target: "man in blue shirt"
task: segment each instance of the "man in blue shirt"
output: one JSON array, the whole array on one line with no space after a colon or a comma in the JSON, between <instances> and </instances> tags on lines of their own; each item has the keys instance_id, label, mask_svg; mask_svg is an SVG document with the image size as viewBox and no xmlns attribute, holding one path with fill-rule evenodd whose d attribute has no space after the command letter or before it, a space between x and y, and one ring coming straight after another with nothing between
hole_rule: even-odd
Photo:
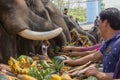
<instances>
[{"instance_id":1,"label":"man in blue shirt","mask_svg":"<svg viewBox=\"0 0 120 80\"><path fill-rule=\"evenodd\" d=\"M90 59L96 60L101 59L103 62L103 72L101 72L95 68L92 67L85 71L85 74L88 76L94 76L98 78L100 80L113 80L113 77L116 65L118 62L120 58L120 11L118 9L114 8L108 8L106 9L100 13L99 27L101 35L103 38L105 42L102 46L102 48L101 48L99 53L95 54L92 55ZM116 77L119 78L120 78L120 77Z\"/></svg>"}]
</instances>

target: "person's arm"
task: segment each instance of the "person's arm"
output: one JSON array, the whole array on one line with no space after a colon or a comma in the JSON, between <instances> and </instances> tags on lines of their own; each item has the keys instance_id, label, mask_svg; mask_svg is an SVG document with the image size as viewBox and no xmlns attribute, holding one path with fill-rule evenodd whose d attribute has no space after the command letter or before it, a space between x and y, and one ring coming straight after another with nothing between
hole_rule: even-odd
<instances>
[{"instance_id":1,"label":"person's arm","mask_svg":"<svg viewBox=\"0 0 120 80\"><path fill-rule=\"evenodd\" d=\"M73 60L69 58L66 58L68 59L63 62L69 64L67 65L75 66L82 65L90 61L94 61L102 59L102 53L101 55L100 51L97 52L93 54L91 54L76 60Z\"/></svg>"},{"instance_id":2,"label":"person's arm","mask_svg":"<svg viewBox=\"0 0 120 80\"><path fill-rule=\"evenodd\" d=\"M80 49L81 47L69 46L63 46L62 49L64 51L72 50L75 51L80 51Z\"/></svg>"},{"instance_id":3,"label":"person's arm","mask_svg":"<svg viewBox=\"0 0 120 80\"><path fill-rule=\"evenodd\" d=\"M79 52L71 52L70 51L69 56L74 57L78 56L83 57L89 54L95 53L97 51L95 50L91 50L93 51L89 51ZM66 54L67 54L67 53L66 52Z\"/></svg>"},{"instance_id":4,"label":"person's arm","mask_svg":"<svg viewBox=\"0 0 120 80\"><path fill-rule=\"evenodd\" d=\"M85 51L89 51L99 48L101 45L101 43L95 45L94 46L86 47L81 47L69 46L63 46L62 49L64 51L71 50L81 52Z\"/></svg>"},{"instance_id":5,"label":"person's arm","mask_svg":"<svg viewBox=\"0 0 120 80\"><path fill-rule=\"evenodd\" d=\"M65 52L60 53L58 52L59 55L64 55L72 57L74 57L78 56L83 57L89 54L91 54L97 52L97 50L93 50L91 51L78 52L71 52L63 53Z\"/></svg>"},{"instance_id":6,"label":"person's arm","mask_svg":"<svg viewBox=\"0 0 120 80\"><path fill-rule=\"evenodd\" d=\"M105 73L98 70L94 67L92 67L88 68L85 72L85 75L89 77L90 76L94 76L99 80L113 80L113 73Z\"/></svg>"},{"instance_id":7,"label":"person's arm","mask_svg":"<svg viewBox=\"0 0 120 80\"><path fill-rule=\"evenodd\" d=\"M99 60L102 58L102 53L101 55L100 51L97 52L93 54L88 55L79 59L73 61L73 65L82 65L90 61L94 61Z\"/></svg>"},{"instance_id":8,"label":"person's arm","mask_svg":"<svg viewBox=\"0 0 120 80\"><path fill-rule=\"evenodd\" d=\"M96 77L100 80L113 80L113 73L104 73L99 71L96 75L95 73L95 77Z\"/></svg>"},{"instance_id":9,"label":"person's arm","mask_svg":"<svg viewBox=\"0 0 120 80\"><path fill-rule=\"evenodd\" d=\"M90 51L101 47L102 44L100 43L93 46L87 47L81 47L80 50L81 52L86 51Z\"/></svg>"}]
</instances>

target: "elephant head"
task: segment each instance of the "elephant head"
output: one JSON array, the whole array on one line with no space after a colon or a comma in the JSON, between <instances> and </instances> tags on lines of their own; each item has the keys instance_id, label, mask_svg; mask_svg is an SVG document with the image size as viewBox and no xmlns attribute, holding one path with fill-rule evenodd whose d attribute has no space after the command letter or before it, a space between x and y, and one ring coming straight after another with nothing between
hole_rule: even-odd
<instances>
[{"instance_id":1,"label":"elephant head","mask_svg":"<svg viewBox=\"0 0 120 80\"><path fill-rule=\"evenodd\" d=\"M52 22L58 26L63 28L63 31L66 37L67 41L71 41L71 37L68 29L64 21L63 16L60 10L57 8L56 7L50 0L26 0L26 2L28 6L33 12L41 17L42 17L49 20L51 22Z\"/></svg>"},{"instance_id":2,"label":"elephant head","mask_svg":"<svg viewBox=\"0 0 120 80\"><path fill-rule=\"evenodd\" d=\"M54 5L50 0L38 0L42 2L45 8L48 12L52 22L59 26L63 28L63 31L65 35L68 42L72 41L71 40L71 36L68 28L64 20L63 14L62 14L60 10L56 5L55 7L55 3Z\"/></svg>"},{"instance_id":3,"label":"elephant head","mask_svg":"<svg viewBox=\"0 0 120 80\"><path fill-rule=\"evenodd\" d=\"M44 18L50 21L51 21L48 11L46 10L42 2L40 1L42 0L25 0L27 5L33 12L39 16Z\"/></svg>"},{"instance_id":4,"label":"elephant head","mask_svg":"<svg viewBox=\"0 0 120 80\"><path fill-rule=\"evenodd\" d=\"M57 36L59 40L60 38L65 36L64 35L62 32L62 28L57 28L59 27L53 24L47 20L42 18L34 13L34 12L30 10L26 4L25 0L0 0L0 29L2 33L1 32L0 43L0 54L3 56L1 57L6 59L1 61L7 62L10 56L14 56L15 58L16 54L14 53L19 53L18 50L18 48L22 48L17 44L17 37L20 37L22 39L26 39L28 42L27 47L31 47L30 45L32 44L31 41L35 40L37 41L42 40L46 40L51 39ZM63 45L65 42L64 41L63 39ZM22 46L22 42L18 42L21 43ZM47 32L44 32L45 31Z\"/></svg>"},{"instance_id":5,"label":"elephant head","mask_svg":"<svg viewBox=\"0 0 120 80\"><path fill-rule=\"evenodd\" d=\"M0 19L1 23L7 31L8 32L14 34L14 33L19 35L25 38L32 40L44 40L53 38L60 34L62 32L62 28L59 28L55 30L48 32L37 32L30 30L29 25L28 25L30 21L29 14L30 16L30 12L24 0L19 0L17 1L13 0L7 1L9 0L2 1L4 0L0 1L1 6L0 4L1 12L0 10L1 17L0 15L1 21Z\"/></svg>"}]
</instances>

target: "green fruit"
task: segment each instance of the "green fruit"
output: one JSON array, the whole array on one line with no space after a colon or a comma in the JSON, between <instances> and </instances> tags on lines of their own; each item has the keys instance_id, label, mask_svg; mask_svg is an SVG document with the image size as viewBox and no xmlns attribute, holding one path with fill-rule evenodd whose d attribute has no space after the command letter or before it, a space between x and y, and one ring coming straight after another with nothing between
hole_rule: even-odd
<instances>
[{"instance_id":1,"label":"green fruit","mask_svg":"<svg viewBox=\"0 0 120 80\"><path fill-rule=\"evenodd\" d=\"M56 46L54 50L55 52L59 52L60 51L60 47L58 46Z\"/></svg>"},{"instance_id":2,"label":"green fruit","mask_svg":"<svg viewBox=\"0 0 120 80\"><path fill-rule=\"evenodd\" d=\"M43 60L39 63L44 67L42 68L48 68L49 66L45 60Z\"/></svg>"},{"instance_id":3,"label":"green fruit","mask_svg":"<svg viewBox=\"0 0 120 80\"><path fill-rule=\"evenodd\" d=\"M56 56L52 59L53 67L55 72L60 72L62 68L64 65L63 60L67 59L66 58L62 56Z\"/></svg>"},{"instance_id":4,"label":"green fruit","mask_svg":"<svg viewBox=\"0 0 120 80\"><path fill-rule=\"evenodd\" d=\"M62 61L66 59L65 57L61 56L56 56L53 58L56 62L58 60Z\"/></svg>"},{"instance_id":5,"label":"green fruit","mask_svg":"<svg viewBox=\"0 0 120 80\"><path fill-rule=\"evenodd\" d=\"M21 60L22 58L27 59L28 58L31 64L33 63L33 59L31 57L24 55L22 55L18 57L17 60Z\"/></svg>"}]
</instances>

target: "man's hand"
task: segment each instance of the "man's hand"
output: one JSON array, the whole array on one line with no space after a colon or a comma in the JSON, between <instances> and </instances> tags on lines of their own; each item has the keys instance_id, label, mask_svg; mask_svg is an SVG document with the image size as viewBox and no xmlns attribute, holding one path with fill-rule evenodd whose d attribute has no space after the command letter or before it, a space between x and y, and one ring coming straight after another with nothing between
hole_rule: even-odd
<instances>
[{"instance_id":1,"label":"man's hand","mask_svg":"<svg viewBox=\"0 0 120 80\"><path fill-rule=\"evenodd\" d=\"M98 74L99 71L94 67L92 67L88 68L85 72L85 75L89 77L90 76L96 76L94 75Z\"/></svg>"},{"instance_id":2,"label":"man's hand","mask_svg":"<svg viewBox=\"0 0 120 80\"><path fill-rule=\"evenodd\" d=\"M95 67L91 67L89 68L85 71L85 75L89 77L90 76L94 76L99 80L113 80L113 73L106 73L98 71Z\"/></svg>"},{"instance_id":3,"label":"man's hand","mask_svg":"<svg viewBox=\"0 0 120 80\"><path fill-rule=\"evenodd\" d=\"M66 58L63 62L66 64L70 65L74 65L73 64L74 61L70 58L64 55L65 59Z\"/></svg>"}]
</instances>

